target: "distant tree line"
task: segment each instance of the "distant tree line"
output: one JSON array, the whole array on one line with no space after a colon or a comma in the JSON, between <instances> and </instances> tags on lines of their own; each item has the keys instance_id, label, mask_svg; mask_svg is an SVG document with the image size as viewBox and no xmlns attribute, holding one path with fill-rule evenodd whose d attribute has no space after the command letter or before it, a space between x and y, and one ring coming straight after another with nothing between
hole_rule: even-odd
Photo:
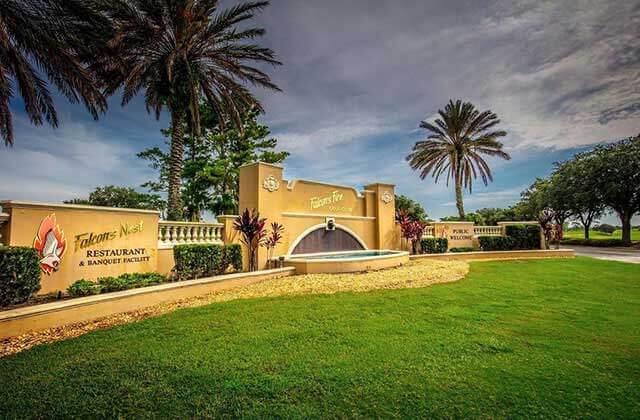
<instances>
[{"instance_id":1,"label":"distant tree line","mask_svg":"<svg viewBox=\"0 0 640 420\"><path fill-rule=\"evenodd\" d=\"M562 227L566 221L573 220L578 221L584 229L585 239L589 239L589 230L599 217L612 212L616 214L620 220L622 232L622 241L627 244L631 244L631 220L634 215L640 213L640 135L614 143L597 146L589 151L577 154L572 158L556 165L550 177L537 179L521 196L521 200L515 207L516 213L527 218L535 218L541 221L549 218Z\"/></svg>"},{"instance_id":2,"label":"distant tree line","mask_svg":"<svg viewBox=\"0 0 640 420\"><path fill-rule=\"evenodd\" d=\"M98 187L85 198L77 198L63 202L67 204L86 205L110 207L140 209L164 211L166 207L166 201L156 194L149 194L140 192L131 187L126 187L110 185L102 187Z\"/></svg>"}]
</instances>

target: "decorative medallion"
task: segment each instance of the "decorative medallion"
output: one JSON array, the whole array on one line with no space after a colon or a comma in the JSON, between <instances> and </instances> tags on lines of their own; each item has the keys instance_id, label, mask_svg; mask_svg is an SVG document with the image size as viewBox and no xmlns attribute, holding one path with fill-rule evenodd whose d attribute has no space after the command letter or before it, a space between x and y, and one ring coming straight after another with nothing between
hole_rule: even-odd
<instances>
[{"instance_id":1,"label":"decorative medallion","mask_svg":"<svg viewBox=\"0 0 640 420\"><path fill-rule=\"evenodd\" d=\"M280 184L278 180L272 175L270 175L263 180L263 188L269 191L269 192L273 192L279 189Z\"/></svg>"},{"instance_id":2,"label":"decorative medallion","mask_svg":"<svg viewBox=\"0 0 640 420\"><path fill-rule=\"evenodd\" d=\"M391 194L387 191L386 191L382 194L381 198L381 202L382 201L386 204L388 204L392 202L393 200L393 198Z\"/></svg>"},{"instance_id":3,"label":"decorative medallion","mask_svg":"<svg viewBox=\"0 0 640 420\"><path fill-rule=\"evenodd\" d=\"M66 249L66 241L64 233L56 223L56 217L54 212L52 214L44 218L41 223L34 241L34 247L37 251L40 258L40 266L43 272L50 276L54 272L59 270L62 258Z\"/></svg>"}]
</instances>

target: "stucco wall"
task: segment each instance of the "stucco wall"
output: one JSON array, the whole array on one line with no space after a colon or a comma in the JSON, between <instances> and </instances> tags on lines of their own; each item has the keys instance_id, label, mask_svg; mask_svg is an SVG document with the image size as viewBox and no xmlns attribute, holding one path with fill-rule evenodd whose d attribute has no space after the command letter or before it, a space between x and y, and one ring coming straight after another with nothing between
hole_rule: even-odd
<instances>
[{"instance_id":1,"label":"stucco wall","mask_svg":"<svg viewBox=\"0 0 640 420\"><path fill-rule=\"evenodd\" d=\"M11 216L8 228L8 244L12 246L22 246L33 247L41 224L45 218L55 215L56 225L64 237L66 245L60 261L58 270L50 273L42 272L40 295L66 289L71 283L82 278L93 280L103 276L117 275L128 272L145 272L156 271L159 213L150 211L53 204L18 202L1 202L3 210Z\"/></svg>"},{"instance_id":2,"label":"stucco wall","mask_svg":"<svg viewBox=\"0 0 640 420\"><path fill-rule=\"evenodd\" d=\"M334 218L337 226L351 233L364 244L367 249L390 249L397 248L398 237L394 220L395 208L394 197L394 186L387 184L370 184L362 192L350 187L305 180L294 180L290 181L283 179L283 168L277 165L256 163L240 168L240 192L239 207L241 211L245 209L257 209L262 217L266 217L269 223L276 221L285 227L282 243L278 245L274 251L274 256L288 255L301 236L313 228L325 224L327 218ZM259 267L265 267L267 260L266 249L260 248L259 253Z\"/></svg>"}]
</instances>

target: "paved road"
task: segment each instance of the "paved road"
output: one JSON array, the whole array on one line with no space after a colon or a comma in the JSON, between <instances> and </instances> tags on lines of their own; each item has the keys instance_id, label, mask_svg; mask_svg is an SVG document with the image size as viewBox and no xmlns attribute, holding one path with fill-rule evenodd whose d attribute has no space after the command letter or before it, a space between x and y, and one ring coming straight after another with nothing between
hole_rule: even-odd
<instances>
[{"instance_id":1,"label":"paved road","mask_svg":"<svg viewBox=\"0 0 640 420\"><path fill-rule=\"evenodd\" d=\"M582 256L586 256L601 259L618 261L631 263L640 264L640 249L631 248L613 247L608 248L602 247L572 246L562 246L562 248L570 248L575 250L576 255Z\"/></svg>"}]
</instances>

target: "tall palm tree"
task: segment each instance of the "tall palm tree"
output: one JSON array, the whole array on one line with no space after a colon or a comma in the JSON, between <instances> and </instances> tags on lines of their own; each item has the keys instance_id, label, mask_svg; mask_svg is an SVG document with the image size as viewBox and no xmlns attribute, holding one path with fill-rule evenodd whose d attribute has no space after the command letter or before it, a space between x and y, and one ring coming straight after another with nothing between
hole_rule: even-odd
<instances>
[{"instance_id":1,"label":"tall palm tree","mask_svg":"<svg viewBox=\"0 0 640 420\"><path fill-rule=\"evenodd\" d=\"M99 17L79 0L1 0L0 5L0 136L6 145L12 145L14 141L13 121L9 104L17 92L22 97L27 116L33 124L40 125L45 121L55 127L58 121L53 99L45 78L72 102L82 101L94 118L106 109L106 101L98 88L94 77L86 67L81 58L83 45L75 41L81 38L99 36L101 26Z\"/></svg>"},{"instance_id":2,"label":"tall palm tree","mask_svg":"<svg viewBox=\"0 0 640 420\"><path fill-rule=\"evenodd\" d=\"M481 155L493 156L509 160L511 156L502 150L504 145L497 139L508 134L504 131L495 128L500 122L496 114L488 110L483 112L478 111L472 103L450 100L443 110L438 111L439 117L432 123L423 120L419 125L430 133L426 139L416 143L407 158L412 169L420 171L420 176L423 180L430 174L438 181L441 176L446 173L447 187L451 178L455 184L456 204L460 218L465 218L463 200L463 188L468 189L471 193L473 180L479 175L486 186L493 179L490 167Z\"/></svg>"},{"instance_id":3,"label":"tall palm tree","mask_svg":"<svg viewBox=\"0 0 640 420\"><path fill-rule=\"evenodd\" d=\"M200 136L200 101L208 103L215 111L241 126L241 111L250 104L262 111L258 101L247 88L246 83L275 90L279 90L266 73L254 66L261 63L279 65L272 51L252 43L253 39L264 35L264 29L245 26L257 12L269 5L268 1L247 2L219 11L219 0L95 0L101 9L113 22L114 32L107 45L107 52L101 56L96 66L106 84L106 93L111 94L122 88L122 105L126 104L140 92L144 90L147 108L158 118L165 107L171 115L170 167L168 199L168 217L175 220L182 219L181 186L184 146L184 123L192 136Z\"/></svg>"}]
</instances>

